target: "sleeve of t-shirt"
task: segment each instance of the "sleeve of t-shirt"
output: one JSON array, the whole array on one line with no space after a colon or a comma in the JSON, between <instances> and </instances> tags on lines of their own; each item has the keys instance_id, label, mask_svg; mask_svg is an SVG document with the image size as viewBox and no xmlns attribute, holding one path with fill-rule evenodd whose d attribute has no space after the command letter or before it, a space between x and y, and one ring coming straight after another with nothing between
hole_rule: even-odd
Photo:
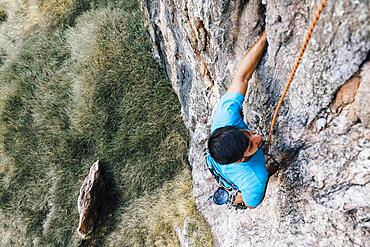
<instances>
[{"instance_id":1,"label":"sleeve of t-shirt","mask_svg":"<svg viewBox=\"0 0 370 247\"><path fill-rule=\"evenodd\" d=\"M234 126L245 129L248 127L243 120L241 113L243 101L244 101L244 96L237 92L228 92L224 95L223 95L218 103L215 114L214 115L212 124L211 128L211 132L219 128L227 126Z\"/></svg>"},{"instance_id":2,"label":"sleeve of t-shirt","mask_svg":"<svg viewBox=\"0 0 370 247\"><path fill-rule=\"evenodd\" d=\"M253 183L249 183L247 187L239 186L239 190L241 191L243 200L247 206L256 207L261 203L264 197L266 188L266 183L260 182L260 181L256 179Z\"/></svg>"},{"instance_id":3,"label":"sleeve of t-shirt","mask_svg":"<svg viewBox=\"0 0 370 247\"><path fill-rule=\"evenodd\" d=\"M243 200L244 202L247 206L256 207L261 203L264 197L264 193L250 193L241 191Z\"/></svg>"}]
</instances>

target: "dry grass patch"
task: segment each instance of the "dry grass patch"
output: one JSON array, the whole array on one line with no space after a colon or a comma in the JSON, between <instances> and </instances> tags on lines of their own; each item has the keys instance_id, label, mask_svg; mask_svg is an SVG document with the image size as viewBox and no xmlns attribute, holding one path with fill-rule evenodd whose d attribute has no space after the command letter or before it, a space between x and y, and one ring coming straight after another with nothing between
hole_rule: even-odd
<instances>
[{"instance_id":1,"label":"dry grass patch","mask_svg":"<svg viewBox=\"0 0 370 247\"><path fill-rule=\"evenodd\" d=\"M191 178L189 170L185 169L172 181L164 183L164 185L149 195L145 194L127 207L121 208L122 214L119 218L119 223L116 230L108 237L106 244L108 246L136 247L147 246L180 246L179 234L183 235L182 238L191 246L202 246L200 247L214 246L211 236L209 227L202 217L199 216L195 208L191 193Z\"/></svg>"}]
</instances>

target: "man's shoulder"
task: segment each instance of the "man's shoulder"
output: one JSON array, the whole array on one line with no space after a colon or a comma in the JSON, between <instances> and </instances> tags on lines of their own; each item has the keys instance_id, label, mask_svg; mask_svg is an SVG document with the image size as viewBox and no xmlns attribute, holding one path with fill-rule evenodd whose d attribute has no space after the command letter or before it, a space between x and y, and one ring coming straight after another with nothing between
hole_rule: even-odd
<instances>
[{"instance_id":1,"label":"man's shoulder","mask_svg":"<svg viewBox=\"0 0 370 247\"><path fill-rule=\"evenodd\" d=\"M227 92L220 98L223 99L235 99L242 102L244 100L244 96L239 92Z\"/></svg>"},{"instance_id":2,"label":"man's shoulder","mask_svg":"<svg viewBox=\"0 0 370 247\"><path fill-rule=\"evenodd\" d=\"M244 101L244 96L241 94L237 92L227 92L221 97L218 103L218 107L227 107L233 104L235 104L241 107Z\"/></svg>"},{"instance_id":3,"label":"man's shoulder","mask_svg":"<svg viewBox=\"0 0 370 247\"><path fill-rule=\"evenodd\" d=\"M243 95L237 92L228 92L224 95L223 95L217 105L216 110L214 114L212 122L211 131L214 131L215 129L230 125L231 126L235 126L241 128L247 128L247 127L242 118L241 114L241 110L244 99Z\"/></svg>"},{"instance_id":4,"label":"man's shoulder","mask_svg":"<svg viewBox=\"0 0 370 247\"><path fill-rule=\"evenodd\" d=\"M242 165L246 168L244 173L240 176L239 181L240 179L240 187L249 188L261 187L262 188L264 187L267 181L268 177L268 173L265 164L265 159L260 157L259 159L252 160L249 162L247 162ZM257 154L263 156L263 152L262 154Z\"/></svg>"}]
</instances>

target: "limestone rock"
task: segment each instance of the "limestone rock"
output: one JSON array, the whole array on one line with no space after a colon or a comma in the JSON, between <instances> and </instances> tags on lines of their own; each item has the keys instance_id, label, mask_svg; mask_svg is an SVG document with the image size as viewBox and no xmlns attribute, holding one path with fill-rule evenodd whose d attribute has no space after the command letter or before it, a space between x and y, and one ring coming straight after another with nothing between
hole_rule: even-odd
<instances>
[{"instance_id":1,"label":"limestone rock","mask_svg":"<svg viewBox=\"0 0 370 247\"><path fill-rule=\"evenodd\" d=\"M354 102L352 110L351 108L350 118L353 121L361 121L368 128L370 128L370 102L369 98L370 92L370 61L363 66L361 73L361 84L360 84L355 97Z\"/></svg>"},{"instance_id":2,"label":"limestone rock","mask_svg":"<svg viewBox=\"0 0 370 247\"><path fill-rule=\"evenodd\" d=\"M187 247L191 246L191 241L190 241L188 236L189 220L187 217L184 222L183 228L182 228L178 226L175 230L179 240L180 244L181 247Z\"/></svg>"},{"instance_id":3,"label":"limestone rock","mask_svg":"<svg viewBox=\"0 0 370 247\"><path fill-rule=\"evenodd\" d=\"M234 69L242 57L256 40L264 27L267 31L268 47L259 66L250 81L244 109L245 118L252 127L263 133L267 133L276 104L291 70L306 32L312 19L318 1L301 1L297 0L281 1L274 0L260 1L255 0L245 1L155 0L142 2L145 23L153 44L153 52L164 67L181 102L184 120L190 132L189 161L192 167L194 194L198 210L203 213L211 227L217 246L365 246L369 239L370 206L368 202L370 177L369 82L369 72L364 62L368 59L370 47L370 10L369 1L329 1L321 17L310 41L290 90L280 111L274 135L272 153L286 159L285 169L270 180L265 201L256 210L236 211L209 204L207 200L217 184L205 168L203 153L208 135L215 105L230 83ZM351 77L355 79L347 83Z\"/></svg>"},{"instance_id":4,"label":"limestone rock","mask_svg":"<svg viewBox=\"0 0 370 247\"><path fill-rule=\"evenodd\" d=\"M104 181L102 177L101 169L99 166L99 159L91 166L90 171L88 175L85 179L80 191L78 199L78 209L80 217L78 228L79 234L85 239L94 229L94 228L98 223L100 218L99 214L101 207L104 202L105 194L106 193L105 188Z\"/></svg>"},{"instance_id":5,"label":"limestone rock","mask_svg":"<svg viewBox=\"0 0 370 247\"><path fill-rule=\"evenodd\" d=\"M329 106L332 112L338 112L339 108L343 108L342 107L351 103L355 100L355 96L359 87L361 79L360 73L357 73L347 81L338 91L335 98Z\"/></svg>"}]
</instances>

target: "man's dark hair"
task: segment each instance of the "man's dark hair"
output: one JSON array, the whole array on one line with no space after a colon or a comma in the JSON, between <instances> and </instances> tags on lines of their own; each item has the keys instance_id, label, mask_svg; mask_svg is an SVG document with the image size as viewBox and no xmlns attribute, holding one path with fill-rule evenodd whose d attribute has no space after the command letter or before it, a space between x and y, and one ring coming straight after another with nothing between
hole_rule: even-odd
<instances>
[{"instance_id":1,"label":"man's dark hair","mask_svg":"<svg viewBox=\"0 0 370 247\"><path fill-rule=\"evenodd\" d=\"M245 150L247 149L250 143L249 138L245 134L243 129L238 128L234 126L225 126L227 127L218 128L212 132L208 139L208 149L211 156L214 160L221 164L228 164L233 163L243 158Z\"/></svg>"}]
</instances>

